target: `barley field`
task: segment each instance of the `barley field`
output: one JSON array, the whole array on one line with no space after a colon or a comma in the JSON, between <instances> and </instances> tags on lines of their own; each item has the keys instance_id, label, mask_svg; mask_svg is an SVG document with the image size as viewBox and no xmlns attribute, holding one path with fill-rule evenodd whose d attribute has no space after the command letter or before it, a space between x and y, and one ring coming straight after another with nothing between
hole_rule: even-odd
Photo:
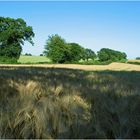
<instances>
[{"instance_id":1,"label":"barley field","mask_svg":"<svg viewBox=\"0 0 140 140\"><path fill-rule=\"evenodd\" d=\"M127 61L130 62L139 62L140 64L140 60L135 60L131 59Z\"/></svg>"},{"instance_id":2,"label":"barley field","mask_svg":"<svg viewBox=\"0 0 140 140\"><path fill-rule=\"evenodd\" d=\"M74 69L79 70L94 71L101 71L105 70L118 71L140 71L140 66L138 65L132 64L122 63L114 62L108 65L88 65L72 64L31 64L33 63L29 64L0 64L1 67L34 67L38 68L38 67L42 68L40 67L45 68L59 68Z\"/></svg>"},{"instance_id":3,"label":"barley field","mask_svg":"<svg viewBox=\"0 0 140 140\"><path fill-rule=\"evenodd\" d=\"M140 65L140 60L128 60L127 63L132 64Z\"/></svg>"},{"instance_id":4,"label":"barley field","mask_svg":"<svg viewBox=\"0 0 140 140\"><path fill-rule=\"evenodd\" d=\"M108 70L96 71L88 71L64 68L50 67L33 67L7 66L1 65L0 70L0 139L9 138L27 139L30 138L47 138L51 139L60 138L116 138L140 138L140 71L112 71Z\"/></svg>"}]
</instances>

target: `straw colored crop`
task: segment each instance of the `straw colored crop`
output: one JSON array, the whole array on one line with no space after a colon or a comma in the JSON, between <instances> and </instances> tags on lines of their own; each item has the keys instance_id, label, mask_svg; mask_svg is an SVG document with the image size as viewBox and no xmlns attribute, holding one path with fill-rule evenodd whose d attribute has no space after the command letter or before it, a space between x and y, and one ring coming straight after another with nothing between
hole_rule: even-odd
<instances>
[{"instance_id":1,"label":"straw colored crop","mask_svg":"<svg viewBox=\"0 0 140 140\"><path fill-rule=\"evenodd\" d=\"M66 69L66 68L56 68L58 65L50 68L44 68L40 68L35 65L34 67L17 67L13 66L4 67L0 67L0 139L9 138L19 138L17 139L26 138L47 138L51 139L58 138L108 138L140 138L140 110L139 112L140 104L140 72L138 71L133 72L125 71L102 71L90 72L79 70ZM116 65L116 63L108 66L109 69L115 65L117 70L121 64ZM85 67L80 65L80 69L87 69L94 67L94 66ZM76 69L76 65L68 65L67 64L68 69L72 66ZM125 68L131 65L127 65L122 64ZM62 67L65 65L59 65Z\"/></svg>"}]
</instances>

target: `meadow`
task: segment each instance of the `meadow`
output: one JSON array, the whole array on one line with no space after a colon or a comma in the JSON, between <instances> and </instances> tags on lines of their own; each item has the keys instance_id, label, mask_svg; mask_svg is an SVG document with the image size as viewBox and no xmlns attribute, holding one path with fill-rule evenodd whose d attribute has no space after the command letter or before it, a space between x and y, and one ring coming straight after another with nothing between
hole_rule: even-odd
<instances>
[{"instance_id":1,"label":"meadow","mask_svg":"<svg viewBox=\"0 0 140 140\"><path fill-rule=\"evenodd\" d=\"M17 63L22 64L50 64L52 63L50 59L45 56L29 56L21 55ZM81 60L77 63L79 64L86 65L106 65L111 64L111 61L105 62L100 62L96 60L92 61L94 60L85 61ZM131 59L127 61L126 62L127 64L131 64L140 65L140 60L137 60ZM124 63L125 63L125 62L121 62Z\"/></svg>"},{"instance_id":2,"label":"meadow","mask_svg":"<svg viewBox=\"0 0 140 140\"><path fill-rule=\"evenodd\" d=\"M18 61L18 63L24 64L28 64L41 63L49 63L50 62L49 58L48 58L45 56L27 56L21 55Z\"/></svg>"},{"instance_id":3,"label":"meadow","mask_svg":"<svg viewBox=\"0 0 140 140\"><path fill-rule=\"evenodd\" d=\"M45 67L40 65L32 66L21 66L1 65L0 68L0 139L7 138L48 138L52 139L57 138L113 138L117 139L120 138L140 138L140 74L140 70L132 71L133 68L125 70L123 69L117 70L105 69L93 71L94 70L88 71L75 69L79 66L77 65L74 70L69 67ZM127 64L131 67L135 65Z\"/></svg>"}]
</instances>

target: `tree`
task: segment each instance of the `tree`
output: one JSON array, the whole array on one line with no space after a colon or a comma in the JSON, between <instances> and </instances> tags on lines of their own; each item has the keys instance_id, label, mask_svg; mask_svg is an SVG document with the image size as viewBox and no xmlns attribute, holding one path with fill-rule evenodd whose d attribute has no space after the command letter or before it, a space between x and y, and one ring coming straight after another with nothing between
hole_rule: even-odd
<instances>
[{"instance_id":1,"label":"tree","mask_svg":"<svg viewBox=\"0 0 140 140\"><path fill-rule=\"evenodd\" d=\"M41 56L43 56L43 54L38 55Z\"/></svg>"},{"instance_id":2,"label":"tree","mask_svg":"<svg viewBox=\"0 0 140 140\"><path fill-rule=\"evenodd\" d=\"M68 43L60 36L56 34L55 35L49 36L48 40L46 42L44 54L48 57L55 63L71 63L78 62L82 59L86 59L88 60L89 58L94 60L96 58L96 54L90 49L85 49L77 43Z\"/></svg>"},{"instance_id":3,"label":"tree","mask_svg":"<svg viewBox=\"0 0 140 140\"><path fill-rule=\"evenodd\" d=\"M96 53L98 53L98 57L100 61L117 61L124 60L128 57L127 56L124 52L117 51L110 49L106 48L102 48L101 50Z\"/></svg>"},{"instance_id":4,"label":"tree","mask_svg":"<svg viewBox=\"0 0 140 140\"><path fill-rule=\"evenodd\" d=\"M50 58L53 62L58 63L64 63L68 58L70 53L70 49L69 51L68 46L65 40L60 36L56 34L55 35L49 36L48 40L46 42L44 54Z\"/></svg>"},{"instance_id":5,"label":"tree","mask_svg":"<svg viewBox=\"0 0 140 140\"><path fill-rule=\"evenodd\" d=\"M88 61L90 59L94 60L96 57L96 56L95 52L90 49L84 49L84 56L83 56L85 61L85 59Z\"/></svg>"},{"instance_id":6,"label":"tree","mask_svg":"<svg viewBox=\"0 0 140 140\"><path fill-rule=\"evenodd\" d=\"M10 59L13 58L18 59L21 53L22 49L22 45L24 45L24 41L27 41L33 45L33 43L32 38L34 37L34 33L32 28L31 26L27 26L26 22L23 19L19 18L17 19L0 17L0 57L5 57Z\"/></svg>"},{"instance_id":7,"label":"tree","mask_svg":"<svg viewBox=\"0 0 140 140\"><path fill-rule=\"evenodd\" d=\"M46 42L44 54L48 57L55 63L65 63L78 62L82 57L82 51L83 49L79 44L75 43L68 43L60 36L56 34L55 35L49 36L48 40Z\"/></svg>"},{"instance_id":8,"label":"tree","mask_svg":"<svg viewBox=\"0 0 140 140\"><path fill-rule=\"evenodd\" d=\"M72 62L78 62L82 57L82 51L83 49L79 44L75 43L68 43L69 48L70 52L69 55L70 55L69 59L70 57L69 61Z\"/></svg>"},{"instance_id":9,"label":"tree","mask_svg":"<svg viewBox=\"0 0 140 140\"><path fill-rule=\"evenodd\" d=\"M25 56L32 56L32 54L30 53L25 53Z\"/></svg>"},{"instance_id":10,"label":"tree","mask_svg":"<svg viewBox=\"0 0 140 140\"><path fill-rule=\"evenodd\" d=\"M104 48L102 49L101 50L96 53L98 53L98 57L100 61L108 61L110 59L107 49Z\"/></svg>"}]
</instances>

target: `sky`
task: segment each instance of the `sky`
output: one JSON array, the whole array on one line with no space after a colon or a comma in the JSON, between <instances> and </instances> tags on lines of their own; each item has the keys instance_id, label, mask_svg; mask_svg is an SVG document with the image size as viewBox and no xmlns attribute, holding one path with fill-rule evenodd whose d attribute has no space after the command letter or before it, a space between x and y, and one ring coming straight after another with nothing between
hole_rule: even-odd
<instances>
[{"instance_id":1,"label":"sky","mask_svg":"<svg viewBox=\"0 0 140 140\"><path fill-rule=\"evenodd\" d=\"M35 34L34 41L34 46L26 42L23 48L22 53L30 53L34 55L40 55L44 50L44 46L49 35L56 34L60 35L63 38L68 42L75 42L86 48L89 48L96 52L103 48L108 48L125 52L130 60L139 56L140 56L140 1L134 1L136 2L130 1L13 1L0 1L0 16L7 17L18 18L22 18L26 21L27 25L32 26Z\"/></svg>"}]
</instances>

